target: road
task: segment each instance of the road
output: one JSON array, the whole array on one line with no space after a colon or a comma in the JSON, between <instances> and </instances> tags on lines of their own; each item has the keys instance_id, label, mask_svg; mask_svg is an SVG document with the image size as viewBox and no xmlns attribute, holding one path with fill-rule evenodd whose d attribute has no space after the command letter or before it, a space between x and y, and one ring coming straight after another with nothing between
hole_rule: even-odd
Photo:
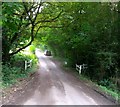
<instances>
[{"instance_id":1,"label":"road","mask_svg":"<svg viewBox=\"0 0 120 107\"><path fill-rule=\"evenodd\" d=\"M60 66L58 62L56 62L50 57L48 57L44 55L38 50L37 49L36 54L39 59L39 68L34 80L32 80L30 84L24 89L24 94L21 95L15 99L13 100L11 104L24 105L114 105L114 103L110 101L103 96L98 93L91 88L86 85L82 81L75 77L75 75L72 75L72 73L68 71L69 72L64 71Z\"/></svg>"}]
</instances>

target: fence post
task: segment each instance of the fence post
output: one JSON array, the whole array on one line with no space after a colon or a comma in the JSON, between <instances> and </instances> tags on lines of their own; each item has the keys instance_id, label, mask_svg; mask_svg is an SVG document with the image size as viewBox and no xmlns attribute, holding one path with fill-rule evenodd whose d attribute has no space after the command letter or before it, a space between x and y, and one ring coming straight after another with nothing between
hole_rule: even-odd
<instances>
[{"instance_id":1,"label":"fence post","mask_svg":"<svg viewBox=\"0 0 120 107\"><path fill-rule=\"evenodd\" d=\"M32 66L32 60L30 60L30 69Z\"/></svg>"},{"instance_id":2,"label":"fence post","mask_svg":"<svg viewBox=\"0 0 120 107\"><path fill-rule=\"evenodd\" d=\"M27 68L27 61L25 61L25 71Z\"/></svg>"},{"instance_id":3,"label":"fence post","mask_svg":"<svg viewBox=\"0 0 120 107\"><path fill-rule=\"evenodd\" d=\"M25 61L25 71L29 66L31 69L32 65L32 60L28 61Z\"/></svg>"},{"instance_id":4,"label":"fence post","mask_svg":"<svg viewBox=\"0 0 120 107\"><path fill-rule=\"evenodd\" d=\"M80 72L78 73L81 74L82 70L83 68L83 70L87 68L87 64L77 65L76 63L76 70Z\"/></svg>"},{"instance_id":5,"label":"fence post","mask_svg":"<svg viewBox=\"0 0 120 107\"><path fill-rule=\"evenodd\" d=\"M82 65L80 65L79 68L79 74L81 74Z\"/></svg>"}]
</instances>

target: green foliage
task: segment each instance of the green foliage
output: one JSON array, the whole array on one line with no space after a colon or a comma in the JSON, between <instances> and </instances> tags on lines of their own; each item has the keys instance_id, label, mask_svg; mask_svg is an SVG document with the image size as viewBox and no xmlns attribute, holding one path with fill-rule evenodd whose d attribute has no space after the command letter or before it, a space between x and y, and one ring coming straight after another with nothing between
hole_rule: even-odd
<instances>
[{"instance_id":1,"label":"green foliage","mask_svg":"<svg viewBox=\"0 0 120 107\"><path fill-rule=\"evenodd\" d=\"M52 27L50 25L57 25L54 23L60 22L56 19L58 19L62 13L61 8L58 4L42 2L36 3L35 2L31 3L25 2L27 3L20 2L16 2L12 3L8 2L3 2L2 5L2 43L3 48L2 53L3 59L2 57L4 63L7 63L14 54L16 54L32 44L32 43L35 39L38 32L40 28L48 27ZM32 48L32 51L34 51L34 48ZM51 23L49 26L50 21ZM53 11L55 12L50 12Z\"/></svg>"},{"instance_id":2,"label":"green foliage","mask_svg":"<svg viewBox=\"0 0 120 107\"><path fill-rule=\"evenodd\" d=\"M6 87L11 85L17 82L17 79L22 78L23 78L27 77L29 73L34 72L35 72L36 66L38 65L36 65L38 61L38 60L34 54L24 55L26 54L19 53L12 57L10 63L3 65L2 66L2 75L3 87ZM25 60L27 61L31 60L32 58L32 68L28 68L25 72L24 64L25 66Z\"/></svg>"},{"instance_id":3,"label":"green foliage","mask_svg":"<svg viewBox=\"0 0 120 107\"><path fill-rule=\"evenodd\" d=\"M37 60L34 55L29 55L31 56L25 57L27 56L20 53L14 56L11 55L18 53L17 49L18 51L22 47L30 45L34 39L34 44L38 46L42 46L43 51L46 45L48 49L51 49L54 56L58 56L61 57L67 61L69 66L74 68L76 64L82 64L84 63L88 65L88 69L84 73L84 75L104 86L110 85L112 83L108 81L111 77L115 78L116 74L120 75L120 35L119 37L120 31L119 27L120 25L120 2L112 3L107 2L105 3L75 2L59 3L44 3L40 4L20 3L2 3L3 23L2 21L3 27L3 34L2 38L3 44L3 49L2 53L3 57L3 61L9 62L10 57L11 58L11 62L12 67L19 63L18 65L22 65L23 61L33 59L33 63ZM44 7L38 13L34 14L38 6ZM32 45L30 48L30 52L34 52L36 48ZM28 15L26 11L25 6L29 13ZM29 43L30 39L32 41Z\"/></svg>"},{"instance_id":4,"label":"green foliage","mask_svg":"<svg viewBox=\"0 0 120 107\"><path fill-rule=\"evenodd\" d=\"M98 82L99 85L107 87L109 89L110 89L114 91L115 89L115 87L118 87L116 85L112 83L113 82L109 80L111 79L103 79L105 80L100 80L102 81Z\"/></svg>"},{"instance_id":5,"label":"green foliage","mask_svg":"<svg viewBox=\"0 0 120 107\"><path fill-rule=\"evenodd\" d=\"M36 38L43 44L48 46L53 52L55 56L59 56L65 59L67 59L68 64L73 67L75 67L75 63L80 64L86 63L88 65L88 69L84 73L84 75L89 76L92 80L96 80L98 81L106 79L108 79L111 77L115 77L117 71L118 72L119 72L119 66L118 66L120 61L119 46L120 37L118 36L119 32L118 25L119 21L119 13L115 10L113 10L113 6L117 10L117 6L119 3L114 4L106 3L82 3L78 2L80 3L62 3L58 5L65 7L63 9L64 11L59 21L64 27L62 28L56 28L52 29L48 28L43 28L39 33L41 36L41 38Z\"/></svg>"},{"instance_id":6,"label":"green foliage","mask_svg":"<svg viewBox=\"0 0 120 107\"><path fill-rule=\"evenodd\" d=\"M17 75L18 77L21 72L21 69L17 67L10 67L12 66L5 64L7 65L3 65L2 68L2 76L3 86L7 86L16 82Z\"/></svg>"},{"instance_id":7,"label":"green foliage","mask_svg":"<svg viewBox=\"0 0 120 107\"><path fill-rule=\"evenodd\" d=\"M29 61L30 59L31 58L27 55L20 53L18 54L17 54L11 58L11 63L15 61L15 63L18 61L26 61L24 60Z\"/></svg>"},{"instance_id":8,"label":"green foliage","mask_svg":"<svg viewBox=\"0 0 120 107\"><path fill-rule=\"evenodd\" d=\"M35 53L35 51L36 47L33 45L32 44L29 48L29 51L33 53Z\"/></svg>"},{"instance_id":9,"label":"green foliage","mask_svg":"<svg viewBox=\"0 0 120 107\"><path fill-rule=\"evenodd\" d=\"M113 97L116 101L120 101L119 94L120 96L120 92L119 92L115 90L114 91L110 89L106 88L108 87L102 86L101 85L99 86L101 90L102 90Z\"/></svg>"},{"instance_id":10,"label":"green foliage","mask_svg":"<svg viewBox=\"0 0 120 107\"><path fill-rule=\"evenodd\" d=\"M65 7L63 6L65 11L61 19L60 18L60 23L65 27L52 29L47 28L40 31L41 38L37 38L40 43L41 43L48 46L53 51L54 55L55 56L60 57L66 61L67 61L69 66L75 68L75 64L81 64L85 63L89 66L88 67L86 71L82 72L82 76L83 75L88 78L100 85L104 91L111 95L118 100L118 98L119 86L114 82L110 79L111 77L116 79L116 74L119 79L120 75L120 40L120 30L118 26L120 26L120 13L116 12L116 10L112 10L113 8L114 2L113 4L107 3L64 3ZM118 5L120 6L120 3L115 3ZM80 11L84 11L81 14ZM66 25L70 25L68 26L66 27Z\"/></svg>"},{"instance_id":11,"label":"green foliage","mask_svg":"<svg viewBox=\"0 0 120 107\"><path fill-rule=\"evenodd\" d=\"M19 63L21 64L21 63L23 63L22 65L21 65L22 67L24 66L24 63L25 61L29 61L32 60L32 62L33 64L36 64L38 60L37 57L35 56L35 54L32 54L32 53L27 55L23 53L19 53L17 54L11 58L11 61L10 62L11 62L11 65L13 65L13 66L17 66L17 62L19 64ZM22 66L23 65L23 66Z\"/></svg>"}]
</instances>

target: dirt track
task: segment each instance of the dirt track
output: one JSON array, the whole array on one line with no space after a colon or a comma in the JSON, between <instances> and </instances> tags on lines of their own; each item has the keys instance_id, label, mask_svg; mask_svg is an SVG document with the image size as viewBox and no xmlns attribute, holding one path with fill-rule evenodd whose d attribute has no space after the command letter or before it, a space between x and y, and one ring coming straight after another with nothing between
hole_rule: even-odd
<instances>
[{"instance_id":1,"label":"dirt track","mask_svg":"<svg viewBox=\"0 0 120 107\"><path fill-rule=\"evenodd\" d=\"M36 53L39 59L39 69L35 76L34 80L31 80L29 84L24 90L23 94L22 94L19 96L16 95L14 100L13 101L11 100L9 104L26 105L114 105L114 103L110 101L103 96L96 92L91 88L87 86L81 81L69 72L65 72L59 65L59 63L55 63L52 59L51 61L51 57L44 56L38 49L36 52Z\"/></svg>"}]
</instances>

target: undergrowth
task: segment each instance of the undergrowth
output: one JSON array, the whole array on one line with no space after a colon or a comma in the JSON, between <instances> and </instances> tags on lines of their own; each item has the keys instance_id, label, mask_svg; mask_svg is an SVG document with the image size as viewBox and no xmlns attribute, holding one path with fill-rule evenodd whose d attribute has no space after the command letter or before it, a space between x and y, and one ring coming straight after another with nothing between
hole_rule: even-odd
<instances>
[{"instance_id":1,"label":"undergrowth","mask_svg":"<svg viewBox=\"0 0 120 107\"><path fill-rule=\"evenodd\" d=\"M19 53L17 54L11 58L10 62L5 64L6 65L2 65L2 75L1 73L2 79L2 88L6 88L9 87L14 84L18 82L19 79L23 78L27 78L29 74L35 72L37 68L37 64L38 60L35 55L36 54L31 53L27 54L21 53ZM32 58L32 67L27 69L26 71L25 69L25 61L27 61L31 60Z\"/></svg>"}]
</instances>

